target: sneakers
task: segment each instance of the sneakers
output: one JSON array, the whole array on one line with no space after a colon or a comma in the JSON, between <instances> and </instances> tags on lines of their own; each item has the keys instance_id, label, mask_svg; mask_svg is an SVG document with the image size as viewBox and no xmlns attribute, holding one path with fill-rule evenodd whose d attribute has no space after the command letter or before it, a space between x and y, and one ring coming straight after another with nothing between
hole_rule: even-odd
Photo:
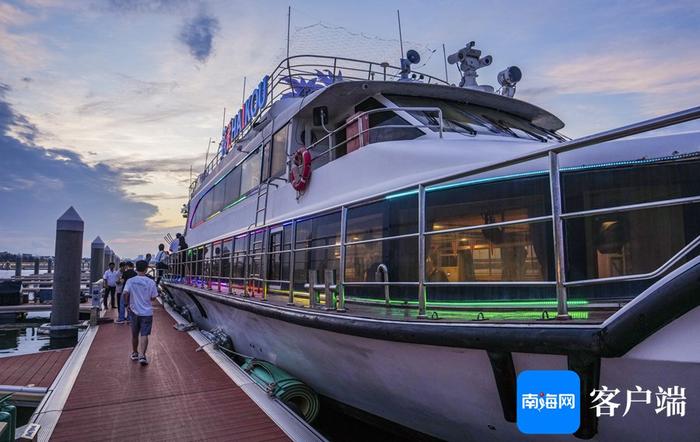
<instances>
[{"instance_id":1,"label":"sneakers","mask_svg":"<svg viewBox=\"0 0 700 442\"><path fill-rule=\"evenodd\" d=\"M133 352L130 357L132 361L133 360L135 361L139 360L139 354L137 352Z\"/></svg>"},{"instance_id":2,"label":"sneakers","mask_svg":"<svg viewBox=\"0 0 700 442\"><path fill-rule=\"evenodd\" d=\"M138 360L141 365L144 366L148 364L148 361L145 355L141 355Z\"/></svg>"},{"instance_id":3,"label":"sneakers","mask_svg":"<svg viewBox=\"0 0 700 442\"><path fill-rule=\"evenodd\" d=\"M126 322L123 320L117 320L116 319L115 324L123 324Z\"/></svg>"}]
</instances>

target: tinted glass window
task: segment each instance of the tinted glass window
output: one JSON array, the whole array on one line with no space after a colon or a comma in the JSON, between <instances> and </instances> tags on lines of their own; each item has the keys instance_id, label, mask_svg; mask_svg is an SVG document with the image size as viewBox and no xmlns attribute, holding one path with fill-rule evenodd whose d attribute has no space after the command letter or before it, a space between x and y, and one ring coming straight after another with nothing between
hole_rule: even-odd
<instances>
[{"instance_id":1,"label":"tinted glass window","mask_svg":"<svg viewBox=\"0 0 700 442\"><path fill-rule=\"evenodd\" d=\"M286 164L287 158L286 153L287 143L288 125L284 125L286 126L274 134L272 146L272 152L270 160L270 176L275 177L279 177L284 175L286 171Z\"/></svg>"},{"instance_id":2,"label":"tinted glass window","mask_svg":"<svg viewBox=\"0 0 700 442\"><path fill-rule=\"evenodd\" d=\"M294 276L295 288L299 290L304 290L303 285L308 282L308 270L317 270L318 279L319 283L324 283L324 274L326 269L331 269L336 271L336 283L337 281L337 271L339 267L339 257L340 252L339 247L329 247L295 252L295 267Z\"/></svg>"},{"instance_id":3,"label":"tinted glass window","mask_svg":"<svg viewBox=\"0 0 700 442\"><path fill-rule=\"evenodd\" d=\"M431 235L426 237L426 281L435 282L480 281L537 281L554 279L552 233L551 222L542 222L460 232Z\"/></svg>"},{"instance_id":4,"label":"tinted glass window","mask_svg":"<svg viewBox=\"0 0 700 442\"><path fill-rule=\"evenodd\" d=\"M437 230L486 224L543 216L551 214L551 203L549 193L549 183L548 176L519 179L514 179L488 183L464 185L447 189L430 191L426 193L426 230Z\"/></svg>"},{"instance_id":5,"label":"tinted glass window","mask_svg":"<svg viewBox=\"0 0 700 442\"><path fill-rule=\"evenodd\" d=\"M296 243L296 248L303 248L330 245L334 245L340 242L340 222L341 216L339 211L333 213L297 222Z\"/></svg>"},{"instance_id":6,"label":"tinted glass window","mask_svg":"<svg viewBox=\"0 0 700 442\"><path fill-rule=\"evenodd\" d=\"M700 195L700 159L670 162L631 167L596 169L577 171L567 171L562 174L562 188L564 195L564 211L572 212L639 203Z\"/></svg>"},{"instance_id":7,"label":"tinted glass window","mask_svg":"<svg viewBox=\"0 0 700 442\"><path fill-rule=\"evenodd\" d=\"M381 263L387 266L390 281L418 281L418 238L413 237L351 245L347 245L346 256L345 278L349 282L362 282L375 281L377 269Z\"/></svg>"},{"instance_id":8,"label":"tinted glass window","mask_svg":"<svg viewBox=\"0 0 700 442\"><path fill-rule=\"evenodd\" d=\"M242 166L238 166L227 175L227 176L220 184L225 186L225 195L224 199L225 203L224 206L227 206L232 203L238 199L240 195L241 175Z\"/></svg>"},{"instance_id":9,"label":"tinted glass window","mask_svg":"<svg viewBox=\"0 0 700 442\"><path fill-rule=\"evenodd\" d=\"M659 267L700 234L700 205L696 204L683 205L640 210L570 219L565 223L567 263L567 279L576 280L611 277L652 272Z\"/></svg>"},{"instance_id":10,"label":"tinted glass window","mask_svg":"<svg viewBox=\"0 0 700 442\"><path fill-rule=\"evenodd\" d=\"M260 182L261 169L262 153L261 149L257 149L254 153L249 156L242 164L241 189L241 194L245 194L252 189L258 186Z\"/></svg>"},{"instance_id":11,"label":"tinted glass window","mask_svg":"<svg viewBox=\"0 0 700 442\"><path fill-rule=\"evenodd\" d=\"M417 232L418 213L417 208L417 195L387 199L361 206L348 209L347 222L347 236L346 241L357 241L413 233Z\"/></svg>"},{"instance_id":12,"label":"tinted glass window","mask_svg":"<svg viewBox=\"0 0 700 442\"><path fill-rule=\"evenodd\" d=\"M218 212L223 209L224 205L225 187L221 181L220 183L215 186L212 192L212 213Z\"/></svg>"}]
</instances>

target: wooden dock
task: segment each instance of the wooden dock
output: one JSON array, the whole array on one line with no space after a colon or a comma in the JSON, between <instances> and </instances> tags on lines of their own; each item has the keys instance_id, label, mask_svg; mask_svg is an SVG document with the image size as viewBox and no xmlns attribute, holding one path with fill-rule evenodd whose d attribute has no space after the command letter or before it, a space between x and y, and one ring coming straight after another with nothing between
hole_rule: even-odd
<instances>
[{"instance_id":1,"label":"wooden dock","mask_svg":"<svg viewBox=\"0 0 700 442\"><path fill-rule=\"evenodd\" d=\"M129 325L109 323L90 328L67 362L31 421L40 424L39 440L72 441L99 440L103 441L204 440L240 441L325 440L290 411L274 400L250 380L242 380L243 372L222 354L212 355L217 350L196 351L200 344L192 332L179 332L172 327L176 322L160 304L155 304L153 329L148 348L149 365L142 366L130 359L131 337ZM115 310L109 310L107 316L113 315Z\"/></svg>"}]
</instances>

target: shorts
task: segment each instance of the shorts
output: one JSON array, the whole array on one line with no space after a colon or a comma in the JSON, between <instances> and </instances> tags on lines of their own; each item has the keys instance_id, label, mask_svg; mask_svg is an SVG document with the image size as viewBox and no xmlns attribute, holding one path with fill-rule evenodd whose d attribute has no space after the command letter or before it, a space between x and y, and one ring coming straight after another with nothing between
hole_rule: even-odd
<instances>
[{"instance_id":1,"label":"shorts","mask_svg":"<svg viewBox=\"0 0 700 442\"><path fill-rule=\"evenodd\" d=\"M151 333L152 324L153 316L141 316L131 313L131 324L132 336L135 337L139 335L142 336L149 336Z\"/></svg>"}]
</instances>

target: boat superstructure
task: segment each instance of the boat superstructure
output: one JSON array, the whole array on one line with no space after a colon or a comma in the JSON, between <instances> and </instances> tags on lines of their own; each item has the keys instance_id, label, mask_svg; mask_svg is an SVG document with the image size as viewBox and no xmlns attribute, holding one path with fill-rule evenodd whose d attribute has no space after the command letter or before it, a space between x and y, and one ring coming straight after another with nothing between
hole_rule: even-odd
<instances>
[{"instance_id":1,"label":"boat superstructure","mask_svg":"<svg viewBox=\"0 0 700 442\"><path fill-rule=\"evenodd\" d=\"M515 377L520 370L571 368L582 380L581 426L575 437L605 440L638 440L655 435L693 441L699 430L688 420L668 421L633 410L624 420L596 418L587 393L602 384L620 387L663 382L700 393L700 353L693 338L700 330L700 256L700 135L696 133L630 137L700 117L696 108L573 141L558 133L564 125L554 114L512 97L521 74L510 66L499 75L500 93L474 82L477 65L493 62L469 45L452 60L463 69L462 88L400 66L330 57L300 56L287 58L263 80L224 129L218 153L191 187L186 235L190 248L173 254L163 288L201 327L224 329L239 352L274 363L307 382L321 394L433 436L451 440L511 440L522 437L515 425Z\"/></svg>"}]
</instances>

